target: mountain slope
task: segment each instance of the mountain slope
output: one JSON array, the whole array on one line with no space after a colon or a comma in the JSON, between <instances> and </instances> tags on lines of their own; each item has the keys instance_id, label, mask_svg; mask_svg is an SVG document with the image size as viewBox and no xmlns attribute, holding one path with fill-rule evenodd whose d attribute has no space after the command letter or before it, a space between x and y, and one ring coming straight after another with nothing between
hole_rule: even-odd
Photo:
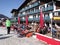
<instances>
[{"instance_id":1,"label":"mountain slope","mask_svg":"<svg viewBox=\"0 0 60 45\"><path fill-rule=\"evenodd\" d=\"M8 17L2 14L0 14L0 18L8 18Z\"/></svg>"}]
</instances>

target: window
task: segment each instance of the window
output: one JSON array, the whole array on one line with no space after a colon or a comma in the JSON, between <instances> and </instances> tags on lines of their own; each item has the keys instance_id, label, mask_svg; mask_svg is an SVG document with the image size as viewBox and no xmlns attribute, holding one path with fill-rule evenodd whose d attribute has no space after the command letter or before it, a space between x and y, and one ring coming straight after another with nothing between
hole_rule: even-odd
<instances>
[{"instance_id":1,"label":"window","mask_svg":"<svg viewBox=\"0 0 60 45\"><path fill-rule=\"evenodd\" d=\"M25 7L26 9L28 8L26 7Z\"/></svg>"},{"instance_id":2,"label":"window","mask_svg":"<svg viewBox=\"0 0 60 45\"><path fill-rule=\"evenodd\" d=\"M31 11L29 12L34 12L34 8L33 8L29 10Z\"/></svg>"},{"instance_id":3,"label":"window","mask_svg":"<svg viewBox=\"0 0 60 45\"><path fill-rule=\"evenodd\" d=\"M38 18L38 14L36 14L36 18Z\"/></svg>"},{"instance_id":4,"label":"window","mask_svg":"<svg viewBox=\"0 0 60 45\"><path fill-rule=\"evenodd\" d=\"M56 12L55 11L54 16L58 16L58 12Z\"/></svg>"},{"instance_id":5,"label":"window","mask_svg":"<svg viewBox=\"0 0 60 45\"><path fill-rule=\"evenodd\" d=\"M29 16L29 18L33 18L33 16Z\"/></svg>"},{"instance_id":6,"label":"window","mask_svg":"<svg viewBox=\"0 0 60 45\"><path fill-rule=\"evenodd\" d=\"M25 14L25 12L22 13Z\"/></svg>"},{"instance_id":7,"label":"window","mask_svg":"<svg viewBox=\"0 0 60 45\"><path fill-rule=\"evenodd\" d=\"M47 8L47 4L45 4L45 8Z\"/></svg>"},{"instance_id":8,"label":"window","mask_svg":"<svg viewBox=\"0 0 60 45\"><path fill-rule=\"evenodd\" d=\"M35 8L36 13L38 10L39 10L39 6Z\"/></svg>"},{"instance_id":9,"label":"window","mask_svg":"<svg viewBox=\"0 0 60 45\"><path fill-rule=\"evenodd\" d=\"M37 10L40 8L38 7L34 8Z\"/></svg>"},{"instance_id":10,"label":"window","mask_svg":"<svg viewBox=\"0 0 60 45\"><path fill-rule=\"evenodd\" d=\"M60 15L60 12L58 12L58 15Z\"/></svg>"},{"instance_id":11,"label":"window","mask_svg":"<svg viewBox=\"0 0 60 45\"><path fill-rule=\"evenodd\" d=\"M45 9L44 5L42 8L42 11L46 10ZM47 8L47 7L46 6L46 8Z\"/></svg>"},{"instance_id":12,"label":"window","mask_svg":"<svg viewBox=\"0 0 60 45\"><path fill-rule=\"evenodd\" d=\"M26 18L22 17L23 20Z\"/></svg>"},{"instance_id":13,"label":"window","mask_svg":"<svg viewBox=\"0 0 60 45\"><path fill-rule=\"evenodd\" d=\"M32 5L29 5L29 7L32 7Z\"/></svg>"}]
</instances>

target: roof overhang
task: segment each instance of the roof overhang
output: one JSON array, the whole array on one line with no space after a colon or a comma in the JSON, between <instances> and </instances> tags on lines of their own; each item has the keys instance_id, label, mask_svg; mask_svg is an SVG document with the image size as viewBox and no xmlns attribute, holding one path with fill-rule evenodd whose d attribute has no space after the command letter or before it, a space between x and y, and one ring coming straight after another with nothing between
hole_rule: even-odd
<instances>
[{"instance_id":1,"label":"roof overhang","mask_svg":"<svg viewBox=\"0 0 60 45\"><path fill-rule=\"evenodd\" d=\"M33 0L25 0L22 5L18 8L18 12L20 10L28 4L26 3L28 3ZM51 0L47 0L49 1L45 0L39 0L42 2L47 3L53 1Z\"/></svg>"},{"instance_id":2,"label":"roof overhang","mask_svg":"<svg viewBox=\"0 0 60 45\"><path fill-rule=\"evenodd\" d=\"M12 9L11 13L15 12L19 12L18 11L17 9Z\"/></svg>"},{"instance_id":3,"label":"roof overhang","mask_svg":"<svg viewBox=\"0 0 60 45\"><path fill-rule=\"evenodd\" d=\"M60 1L56 0L40 0L40 2L46 3L50 2L55 1L57 6L59 6L60 6L60 5L59 5ZM23 3L17 10L19 12L22 8L26 6L28 2L29 4L29 2L33 0L25 0ZM13 10L12 12L14 12Z\"/></svg>"},{"instance_id":4,"label":"roof overhang","mask_svg":"<svg viewBox=\"0 0 60 45\"><path fill-rule=\"evenodd\" d=\"M24 5L28 5L26 4L28 3L32 0L25 0L23 4L18 8L18 11L22 9L22 8L26 6Z\"/></svg>"}]
</instances>

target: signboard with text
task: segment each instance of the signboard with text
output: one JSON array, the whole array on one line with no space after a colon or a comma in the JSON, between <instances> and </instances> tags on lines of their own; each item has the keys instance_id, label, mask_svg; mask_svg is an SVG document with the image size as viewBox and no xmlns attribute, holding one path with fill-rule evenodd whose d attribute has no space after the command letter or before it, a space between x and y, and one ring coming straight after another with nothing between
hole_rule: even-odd
<instances>
[{"instance_id":1,"label":"signboard with text","mask_svg":"<svg viewBox=\"0 0 60 45\"><path fill-rule=\"evenodd\" d=\"M54 20L60 20L60 17L53 17Z\"/></svg>"}]
</instances>

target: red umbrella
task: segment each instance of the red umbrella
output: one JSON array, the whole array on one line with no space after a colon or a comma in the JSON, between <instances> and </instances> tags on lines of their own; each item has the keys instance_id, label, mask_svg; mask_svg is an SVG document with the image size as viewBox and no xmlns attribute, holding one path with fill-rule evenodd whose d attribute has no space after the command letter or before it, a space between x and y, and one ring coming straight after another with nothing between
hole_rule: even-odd
<instances>
[{"instance_id":1,"label":"red umbrella","mask_svg":"<svg viewBox=\"0 0 60 45\"><path fill-rule=\"evenodd\" d=\"M42 10L41 8L40 15L40 28L43 28L44 26L44 20Z\"/></svg>"},{"instance_id":2,"label":"red umbrella","mask_svg":"<svg viewBox=\"0 0 60 45\"><path fill-rule=\"evenodd\" d=\"M28 25L28 16L26 14L26 25Z\"/></svg>"},{"instance_id":3,"label":"red umbrella","mask_svg":"<svg viewBox=\"0 0 60 45\"><path fill-rule=\"evenodd\" d=\"M18 24L20 24L20 17L18 17Z\"/></svg>"}]
</instances>

